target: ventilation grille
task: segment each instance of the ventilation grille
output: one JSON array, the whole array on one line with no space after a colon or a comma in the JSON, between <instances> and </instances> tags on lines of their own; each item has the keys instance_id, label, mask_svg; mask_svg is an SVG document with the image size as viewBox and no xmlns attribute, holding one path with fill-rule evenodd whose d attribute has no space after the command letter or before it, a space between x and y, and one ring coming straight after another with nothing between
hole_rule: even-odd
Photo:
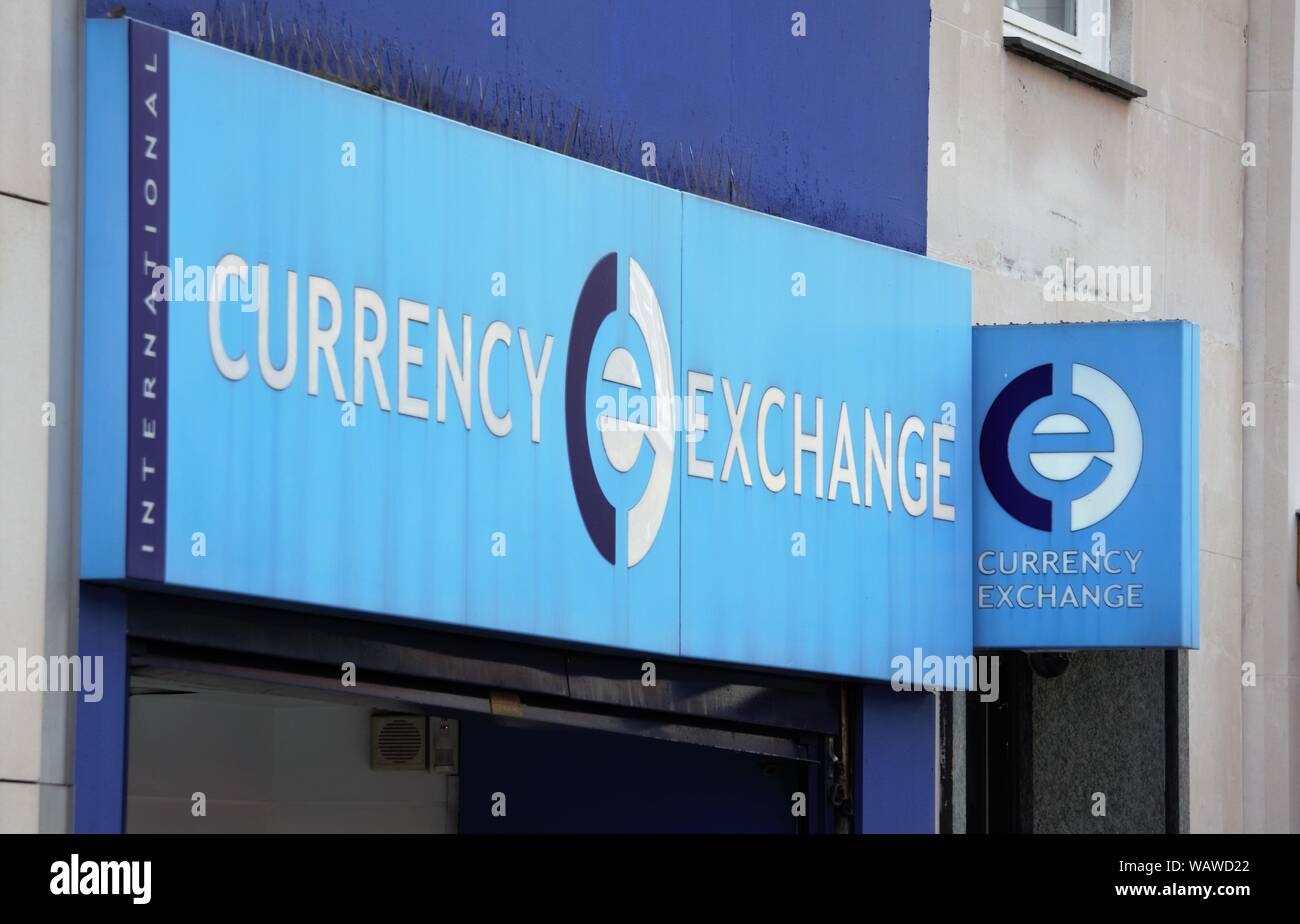
<instances>
[{"instance_id":1,"label":"ventilation grille","mask_svg":"<svg viewBox=\"0 0 1300 924\"><path fill-rule=\"evenodd\" d=\"M372 716L371 731L371 765L373 770L425 770L427 765L427 742L428 726L426 717L419 715Z\"/></svg>"}]
</instances>

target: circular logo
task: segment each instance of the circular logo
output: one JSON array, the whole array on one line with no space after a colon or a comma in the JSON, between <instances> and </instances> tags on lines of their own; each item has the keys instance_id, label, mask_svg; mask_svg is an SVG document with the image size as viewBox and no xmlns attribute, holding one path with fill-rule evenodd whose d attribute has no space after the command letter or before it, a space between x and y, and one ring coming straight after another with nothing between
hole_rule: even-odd
<instances>
[{"instance_id":1,"label":"circular logo","mask_svg":"<svg viewBox=\"0 0 1300 924\"><path fill-rule=\"evenodd\" d=\"M663 315L654 288L636 259L627 259L629 314L645 342L650 361L649 379L654 410L653 422L598 415L595 419L606 458L618 473L629 472L647 446L654 457L645 490L627 512L627 564L629 568L645 559L662 525L671 489L675 448L675 401L671 352ZM616 511L599 484L588 444L589 421L587 394L587 375L598 330L605 319L617 310L619 256L612 252L599 260L587 276L575 310L566 365L565 394L566 435L572 482L583 521L596 549L611 565L615 563ZM642 389L644 380L630 351L618 346L605 359L601 378L620 387Z\"/></svg>"},{"instance_id":2,"label":"circular logo","mask_svg":"<svg viewBox=\"0 0 1300 924\"><path fill-rule=\"evenodd\" d=\"M1078 482L1099 465L1105 474L1094 487L1069 501L1069 530L1076 531L1090 527L1111 514L1122 504L1134 485L1141 464L1143 444L1140 420L1131 399L1113 379L1093 367L1077 363L1071 365L1070 393L1095 405L1110 430L1108 442L1105 434L1094 433L1078 415L1067 413L1047 413L1034 424L1026 446L1012 447L1012 430L1031 404L1052 395L1053 366L1049 363L1034 367L1013 379L991 403L981 433L979 451L981 470L992 495L1008 514L1030 528L1051 532L1054 502L1028 489L1014 471L1013 461L1018 451L1025 454L1034 472L1052 482L1064 484Z\"/></svg>"}]
</instances>

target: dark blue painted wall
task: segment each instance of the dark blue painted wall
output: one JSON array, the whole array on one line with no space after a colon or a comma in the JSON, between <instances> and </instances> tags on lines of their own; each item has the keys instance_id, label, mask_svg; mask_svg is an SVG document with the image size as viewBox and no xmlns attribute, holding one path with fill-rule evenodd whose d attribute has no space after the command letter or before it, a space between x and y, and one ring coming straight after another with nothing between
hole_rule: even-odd
<instances>
[{"instance_id":1,"label":"dark blue painted wall","mask_svg":"<svg viewBox=\"0 0 1300 924\"><path fill-rule=\"evenodd\" d=\"M654 0L450 0L434 3L424 0L266 0L246 4L252 12L266 8L274 18L338 24L343 34L386 38L413 49L418 60L518 87L556 102L561 113L580 105L591 117L630 123L639 139L655 141L661 157L681 145L719 147L753 162L752 205L759 210L916 252L925 251L929 4L923 0ZM194 10L211 11L218 3L239 10L231 0L126 0L127 15L188 32ZM807 37L791 37L791 12L797 8L807 15ZM506 12L507 37L491 37L491 14ZM121 5L117 0L86 0L91 16Z\"/></svg>"}]
</instances>

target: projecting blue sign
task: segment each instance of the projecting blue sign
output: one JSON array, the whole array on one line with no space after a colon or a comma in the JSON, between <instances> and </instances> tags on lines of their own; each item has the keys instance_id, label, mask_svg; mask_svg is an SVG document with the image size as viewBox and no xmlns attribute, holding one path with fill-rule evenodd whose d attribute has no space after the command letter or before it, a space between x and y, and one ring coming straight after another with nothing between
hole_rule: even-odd
<instances>
[{"instance_id":1,"label":"projecting blue sign","mask_svg":"<svg viewBox=\"0 0 1300 924\"><path fill-rule=\"evenodd\" d=\"M118 21L88 24L87 282L83 577L148 581L190 589L712 660L887 679L895 656L971 653L972 462L970 287L968 271L667 189L171 34Z\"/></svg>"},{"instance_id":2,"label":"projecting blue sign","mask_svg":"<svg viewBox=\"0 0 1300 924\"><path fill-rule=\"evenodd\" d=\"M1101 323L976 328L974 398L979 429L974 562L976 646L989 648L1198 647L1198 328L1186 322Z\"/></svg>"}]
</instances>

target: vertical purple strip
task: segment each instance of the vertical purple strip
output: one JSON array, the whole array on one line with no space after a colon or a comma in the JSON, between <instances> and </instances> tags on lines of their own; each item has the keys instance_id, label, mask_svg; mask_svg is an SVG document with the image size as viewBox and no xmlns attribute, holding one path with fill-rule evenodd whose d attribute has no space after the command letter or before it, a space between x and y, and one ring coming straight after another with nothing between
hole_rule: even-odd
<instances>
[{"instance_id":1,"label":"vertical purple strip","mask_svg":"<svg viewBox=\"0 0 1300 924\"><path fill-rule=\"evenodd\" d=\"M572 324L565 379L565 413L567 442L572 482L581 515L591 538L598 551L611 565L615 564L616 525L614 508L599 485L588 445L586 403L588 366L600 323L617 308L618 253L610 253L602 257L591 270L580 293Z\"/></svg>"},{"instance_id":2,"label":"vertical purple strip","mask_svg":"<svg viewBox=\"0 0 1300 924\"><path fill-rule=\"evenodd\" d=\"M168 229L168 32L132 20L129 33L129 266L128 459L126 576L163 582L165 575L167 404L167 303L155 267L169 266Z\"/></svg>"}]
</instances>

